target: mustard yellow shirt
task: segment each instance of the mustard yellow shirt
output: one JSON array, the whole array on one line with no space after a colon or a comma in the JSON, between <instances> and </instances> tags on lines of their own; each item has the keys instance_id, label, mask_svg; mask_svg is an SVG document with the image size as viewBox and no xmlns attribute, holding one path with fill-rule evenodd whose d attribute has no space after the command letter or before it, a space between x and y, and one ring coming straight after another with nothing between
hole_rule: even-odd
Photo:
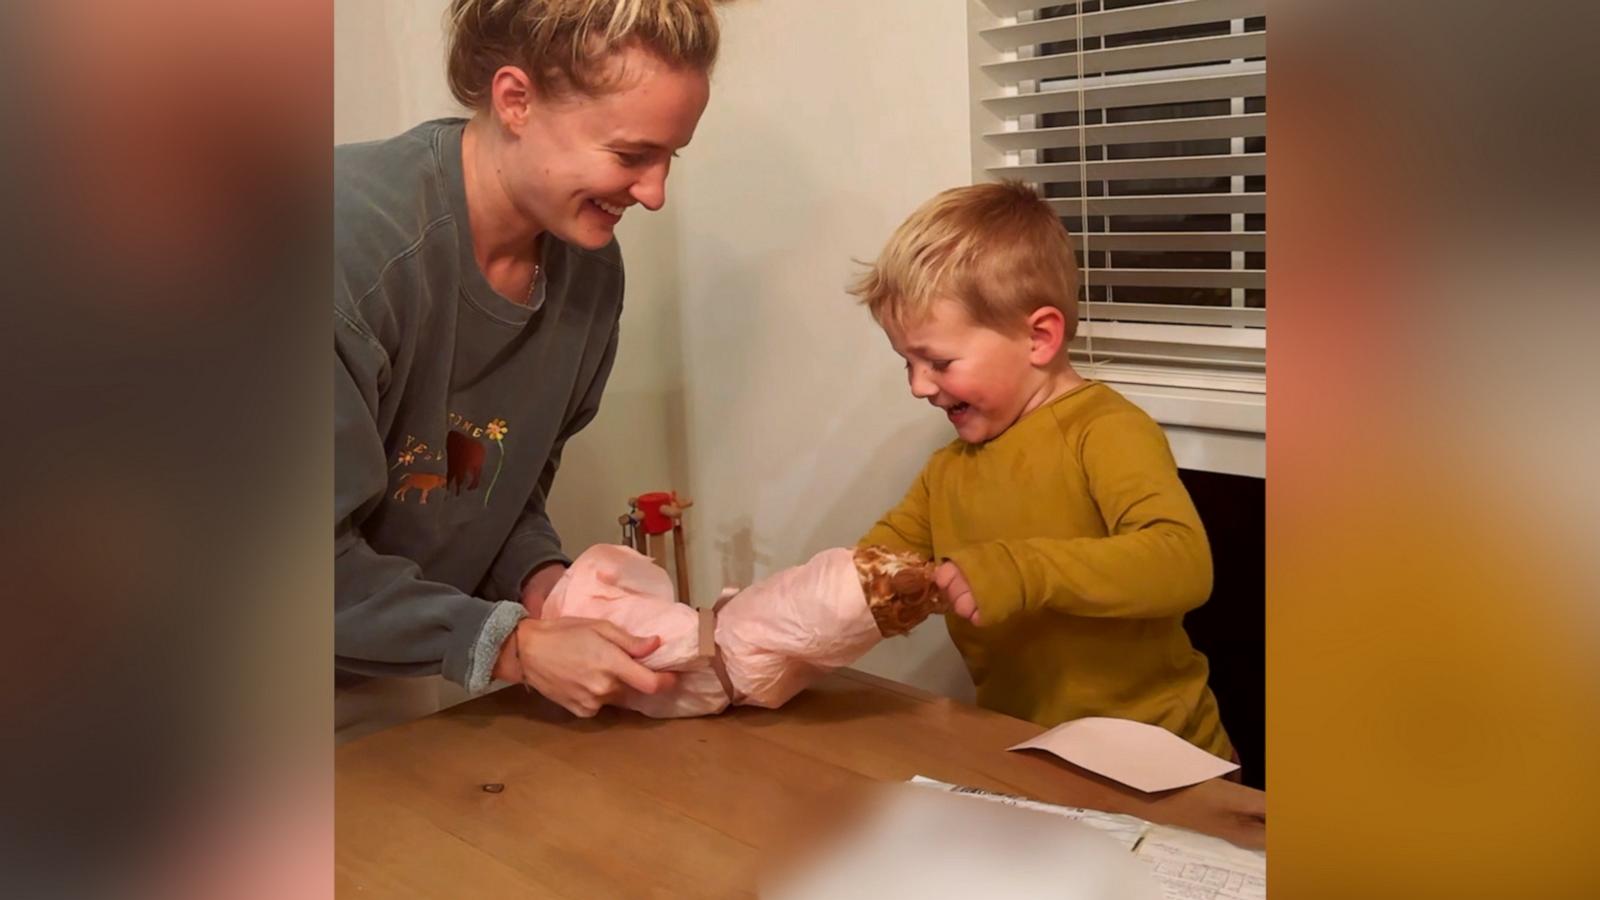
<instances>
[{"instance_id":1,"label":"mustard yellow shirt","mask_svg":"<svg viewBox=\"0 0 1600 900\"><path fill-rule=\"evenodd\" d=\"M1049 727L1087 715L1127 718L1162 727L1225 759L1233 753L1207 682L1208 660L1192 647L1181 616L1209 598L1213 567L1205 533L1161 429L1147 414L1106 385L1091 380L1031 412L993 440L975 446L958 440L936 452L899 505L884 516L861 540L955 561L967 578L980 611L981 627L948 615L948 628L973 678L979 705Z\"/></svg>"}]
</instances>

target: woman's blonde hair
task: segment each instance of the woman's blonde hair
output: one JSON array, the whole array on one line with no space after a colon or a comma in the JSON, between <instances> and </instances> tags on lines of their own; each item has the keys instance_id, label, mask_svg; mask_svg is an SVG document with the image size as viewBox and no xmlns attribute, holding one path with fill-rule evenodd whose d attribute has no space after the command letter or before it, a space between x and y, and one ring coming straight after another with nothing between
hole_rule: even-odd
<instances>
[{"instance_id":1,"label":"woman's blonde hair","mask_svg":"<svg viewBox=\"0 0 1600 900\"><path fill-rule=\"evenodd\" d=\"M451 0L448 13L450 38L446 72L451 93L462 105L478 110L487 104L493 74L505 64L522 67L542 94L559 95L574 91L591 96L605 91L616 74L606 65L612 52L629 45L639 45L670 65L710 72L719 50L719 23L713 8L718 0Z\"/></svg>"},{"instance_id":2,"label":"woman's blonde hair","mask_svg":"<svg viewBox=\"0 0 1600 900\"><path fill-rule=\"evenodd\" d=\"M1027 315L1047 305L1061 310L1066 319L1068 340L1076 332L1079 276L1071 238L1050 205L1024 183L1005 181L948 189L926 202L896 229L872 266L849 286L882 327L904 328L925 321L935 300L948 299L960 303L974 323L1008 334L1026 328Z\"/></svg>"}]
</instances>

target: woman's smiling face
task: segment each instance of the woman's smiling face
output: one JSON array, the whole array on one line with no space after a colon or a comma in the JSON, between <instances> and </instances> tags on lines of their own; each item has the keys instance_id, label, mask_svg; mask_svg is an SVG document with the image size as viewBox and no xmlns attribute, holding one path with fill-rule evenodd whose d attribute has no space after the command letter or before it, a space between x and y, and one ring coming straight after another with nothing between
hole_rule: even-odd
<instances>
[{"instance_id":1,"label":"woman's smiling face","mask_svg":"<svg viewBox=\"0 0 1600 900\"><path fill-rule=\"evenodd\" d=\"M654 211L665 205L665 182L676 152L689 143L709 98L709 79L704 71L670 67L652 54L635 46L616 52L613 89L593 97L577 93L546 97L529 87L520 103L501 102L500 125L508 134L506 154L497 162L497 174L517 211L564 242L596 250L612 242L614 229L627 208L637 204Z\"/></svg>"}]
</instances>

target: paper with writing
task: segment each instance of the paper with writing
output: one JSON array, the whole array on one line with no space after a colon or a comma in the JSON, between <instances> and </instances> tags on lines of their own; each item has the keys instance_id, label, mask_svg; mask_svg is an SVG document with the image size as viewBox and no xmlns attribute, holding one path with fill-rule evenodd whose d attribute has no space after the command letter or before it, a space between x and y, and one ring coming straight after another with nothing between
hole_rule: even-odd
<instances>
[{"instance_id":1,"label":"paper with writing","mask_svg":"<svg viewBox=\"0 0 1600 900\"><path fill-rule=\"evenodd\" d=\"M1061 815L1097 829L1130 851L1148 870L1161 887L1164 900L1266 900L1266 860L1264 852L1243 849L1223 840L1183 829L1156 824L1128 815L1052 804L950 784L915 775L912 784L971 797Z\"/></svg>"}]
</instances>

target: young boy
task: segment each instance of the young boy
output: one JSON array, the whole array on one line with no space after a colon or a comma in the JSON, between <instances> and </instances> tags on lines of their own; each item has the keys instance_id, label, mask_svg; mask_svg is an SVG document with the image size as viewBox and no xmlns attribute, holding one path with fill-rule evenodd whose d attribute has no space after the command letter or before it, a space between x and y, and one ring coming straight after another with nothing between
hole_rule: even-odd
<instances>
[{"instance_id":1,"label":"young boy","mask_svg":"<svg viewBox=\"0 0 1600 900\"><path fill-rule=\"evenodd\" d=\"M1147 414L1104 384L1083 379L1071 367L1066 347L1077 326L1078 273L1069 236L1047 204L1025 185L1002 182L952 189L935 196L897 229L871 269L852 286L906 363L911 393L941 409L955 427L959 439L934 453L899 505L884 516L861 540L943 559L937 578L954 605L948 628L972 675L979 705L1048 726L1085 716L1114 716L1158 725L1225 759L1233 753L1207 682L1208 661L1190 645L1181 616L1206 600L1213 584L1210 553L1200 520L1179 477L1163 431Z\"/></svg>"}]
</instances>

